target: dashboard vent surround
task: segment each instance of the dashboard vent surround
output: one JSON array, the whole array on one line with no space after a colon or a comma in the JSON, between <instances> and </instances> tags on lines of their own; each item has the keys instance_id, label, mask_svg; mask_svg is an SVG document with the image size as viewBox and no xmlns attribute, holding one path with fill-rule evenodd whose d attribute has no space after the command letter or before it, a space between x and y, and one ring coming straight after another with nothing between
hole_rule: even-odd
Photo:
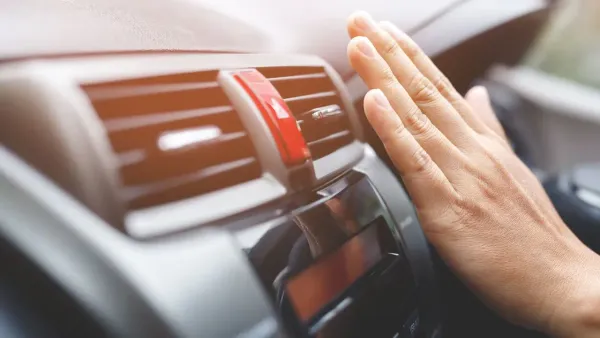
<instances>
[{"instance_id":1,"label":"dashboard vent surround","mask_svg":"<svg viewBox=\"0 0 600 338\"><path fill-rule=\"evenodd\" d=\"M218 70L129 79L92 84L82 86L103 124L117 158L122 186L121 195L129 210L143 209L197 196L243 183L258 178L262 175L262 169L257 159L255 149L238 115L216 81Z\"/></svg>"},{"instance_id":2,"label":"dashboard vent surround","mask_svg":"<svg viewBox=\"0 0 600 338\"><path fill-rule=\"evenodd\" d=\"M320 159L353 142L355 138L350 127L350 122L337 88L327 73L324 67L302 67L269 67L257 68L273 85L278 91L298 121L305 139L312 155L313 160ZM311 111L318 108L322 108L328 106L339 106L341 114L318 121L312 118Z\"/></svg>"}]
</instances>

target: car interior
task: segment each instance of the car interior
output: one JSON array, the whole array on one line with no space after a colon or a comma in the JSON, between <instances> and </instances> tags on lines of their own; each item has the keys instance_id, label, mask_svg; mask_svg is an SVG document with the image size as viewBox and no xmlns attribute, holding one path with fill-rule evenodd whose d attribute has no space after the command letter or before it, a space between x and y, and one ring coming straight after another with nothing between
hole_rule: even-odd
<instances>
[{"instance_id":1,"label":"car interior","mask_svg":"<svg viewBox=\"0 0 600 338\"><path fill-rule=\"evenodd\" d=\"M389 19L414 38L463 95L474 84L484 84L490 91L494 108L516 152L539 176L563 219L586 244L600 253L600 176L600 166L592 164L562 165L566 162L552 154L541 114L549 108L516 84L512 70L526 54L555 11L557 2L544 0L497 1L493 0L350 1L188 0L25 0L3 1L0 13L0 256L0 337L321 337L451 338L456 337L544 337L539 333L509 323L489 309L448 269L424 236L412 204L385 150L364 116L362 101L367 88L346 59L345 17L358 8ZM588 131L564 131L597 140L599 124L588 125ZM588 158L600 160L597 148L591 147ZM560 142L566 152L577 140ZM580 118L555 117L582 124Z\"/></svg>"}]
</instances>

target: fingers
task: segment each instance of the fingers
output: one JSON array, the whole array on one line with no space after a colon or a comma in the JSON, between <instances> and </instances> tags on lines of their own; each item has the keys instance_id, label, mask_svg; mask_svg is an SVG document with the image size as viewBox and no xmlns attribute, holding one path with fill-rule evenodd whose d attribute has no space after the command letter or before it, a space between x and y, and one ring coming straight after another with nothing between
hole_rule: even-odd
<instances>
[{"instance_id":1,"label":"fingers","mask_svg":"<svg viewBox=\"0 0 600 338\"><path fill-rule=\"evenodd\" d=\"M389 22L382 22L379 26L393 38L419 71L433 83L438 90L463 118L471 128L480 133L486 133L488 130L483 122L463 97L455 89L447 78L437 67L433 62L412 39L393 24Z\"/></svg>"},{"instance_id":2,"label":"fingers","mask_svg":"<svg viewBox=\"0 0 600 338\"><path fill-rule=\"evenodd\" d=\"M364 107L366 116L372 126L381 139L387 151L401 175L406 186L416 205L426 205L430 207L436 206L437 202L444 203L448 194L452 192L453 188L438 166L434 162L406 128L382 91L378 89L373 89L366 94L364 101Z\"/></svg>"},{"instance_id":3,"label":"fingers","mask_svg":"<svg viewBox=\"0 0 600 338\"><path fill-rule=\"evenodd\" d=\"M486 88L482 86L477 86L470 89L465 96L465 99L480 117L483 123L485 123L489 128L500 136L507 142L507 139L504 131L494 112L490 102L489 96Z\"/></svg>"},{"instance_id":4,"label":"fingers","mask_svg":"<svg viewBox=\"0 0 600 338\"><path fill-rule=\"evenodd\" d=\"M455 109L440 93L432 82L417 68L392 37L377 25L367 13L360 12L350 16L348 27L351 36L366 36L374 45L378 53L385 61L398 82L403 86L417 106L450 141L460 148L464 146L473 131Z\"/></svg>"},{"instance_id":5,"label":"fingers","mask_svg":"<svg viewBox=\"0 0 600 338\"><path fill-rule=\"evenodd\" d=\"M393 109L408 131L444 172L452 167L463 154L442 134L420 110L392 73L388 65L377 52L369 40L364 37L355 37L348 46L348 53L351 64L363 79L368 87L381 89L390 102Z\"/></svg>"}]
</instances>

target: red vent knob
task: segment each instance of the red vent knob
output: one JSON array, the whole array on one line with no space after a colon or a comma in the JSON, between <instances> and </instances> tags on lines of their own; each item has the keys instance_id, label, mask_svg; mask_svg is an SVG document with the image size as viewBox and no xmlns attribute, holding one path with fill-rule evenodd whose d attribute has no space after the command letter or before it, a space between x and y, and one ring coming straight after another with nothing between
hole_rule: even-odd
<instances>
[{"instance_id":1,"label":"red vent knob","mask_svg":"<svg viewBox=\"0 0 600 338\"><path fill-rule=\"evenodd\" d=\"M281 158L286 165L291 166L302 164L310 157L310 152L296 120L289 108L271 82L258 71L254 69L235 71L232 74L235 79L244 89L252 99L254 103L259 109L273 136L277 145Z\"/></svg>"}]
</instances>

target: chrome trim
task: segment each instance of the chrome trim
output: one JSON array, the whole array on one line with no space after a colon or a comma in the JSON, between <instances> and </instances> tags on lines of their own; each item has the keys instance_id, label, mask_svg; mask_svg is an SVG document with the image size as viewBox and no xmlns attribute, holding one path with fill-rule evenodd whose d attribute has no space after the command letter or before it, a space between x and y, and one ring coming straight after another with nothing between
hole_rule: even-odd
<instances>
[{"instance_id":1,"label":"chrome trim","mask_svg":"<svg viewBox=\"0 0 600 338\"><path fill-rule=\"evenodd\" d=\"M279 77L267 78L269 81L273 82L282 81L295 80L304 79L323 78L327 76L327 74L323 72L319 72L321 73L308 74L296 75Z\"/></svg>"},{"instance_id":2,"label":"chrome trim","mask_svg":"<svg viewBox=\"0 0 600 338\"><path fill-rule=\"evenodd\" d=\"M317 121L325 119L332 117L336 117L341 116L344 114L340 106L336 104L332 104L334 105L330 105L313 109L300 115L303 116L310 115L313 120Z\"/></svg>"}]
</instances>

